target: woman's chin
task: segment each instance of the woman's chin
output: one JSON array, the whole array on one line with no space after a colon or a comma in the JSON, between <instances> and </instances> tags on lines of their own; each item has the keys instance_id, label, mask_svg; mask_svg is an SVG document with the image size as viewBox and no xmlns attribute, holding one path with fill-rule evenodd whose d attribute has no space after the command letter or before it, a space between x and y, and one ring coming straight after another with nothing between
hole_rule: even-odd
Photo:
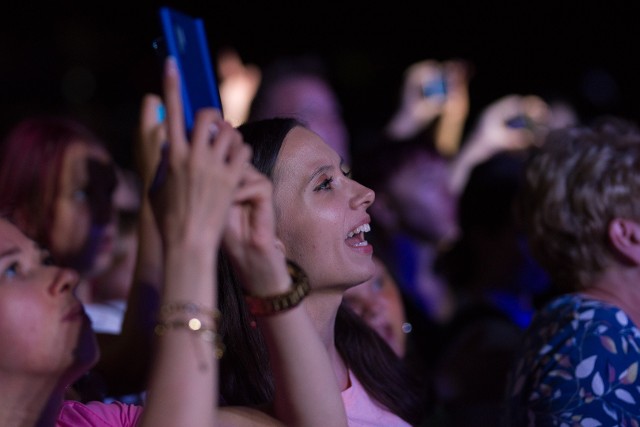
<instances>
[{"instance_id":1,"label":"woman's chin","mask_svg":"<svg viewBox=\"0 0 640 427\"><path fill-rule=\"evenodd\" d=\"M92 328L91 322L87 317L84 321L78 337L77 344L72 353L70 365L62 380L68 385L72 384L86 374L99 360L100 353L95 333Z\"/></svg>"},{"instance_id":2,"label":"woman's chin","mask_svg":"<svg viewBox=\"0 0 640 427\"><path fill-rule=\"evenodd\" d=\"M86 369L88 369L95 365L99 359L100 353L96 335L92 327L91 321L86 316L79 336L77 345L74 351L75 364Z\"/></svg>"}]
</instances>

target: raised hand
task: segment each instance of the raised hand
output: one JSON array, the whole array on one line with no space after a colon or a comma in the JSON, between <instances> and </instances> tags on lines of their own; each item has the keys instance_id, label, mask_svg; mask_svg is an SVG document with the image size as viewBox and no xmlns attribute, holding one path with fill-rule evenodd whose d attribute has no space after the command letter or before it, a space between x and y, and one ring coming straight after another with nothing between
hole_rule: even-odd
<instances>
[{"instance_id":1,"label":"raised hand","mask_svg":"<svg viewBox=\"0 0 640 427\"><path fill-rule=\"evenodd\" d=\"M197 112L194 128L189 142L185 129L176 65L172 60L168 60L165 82L165 99L167 111L167 173L166 180L153 196L154 202L154 212L165 241L188 238L214 240L221 237L233 196L251 155L251 149L243 143L240 133L222 118L216 109L204 109Z\"/></svg>"},{"instance_id":2,"label":"raised hand","mask_svg":"<svg viewBox=\"0 0 640 427\"><path fill-rule=\"evenodd\" d=\"M220 95L226 118L232 125L237 126L241 124L247 119L251 103L256 93L261 82L261 71L256 65L243 63L239 55L234 49L226 48L220 52L217 59Z\"/></svg>"},{"instance_id":3,"label":"raised hand","mask_svg":"<svg viewBox=\"0 0 640 427\"><path fill-rule=\"evenodd\" d=\"M285 265L284 253L275 234L275 222L272 195L273 190L271 181L251 166L247 165L244 171L242 184L236 193L234 203L231 209L227 227L224 234L223 244L239 274L246 292L253 295L261 296L277 294L287 290L290 286L290 282Z\"/></svg>"}]
</instances>

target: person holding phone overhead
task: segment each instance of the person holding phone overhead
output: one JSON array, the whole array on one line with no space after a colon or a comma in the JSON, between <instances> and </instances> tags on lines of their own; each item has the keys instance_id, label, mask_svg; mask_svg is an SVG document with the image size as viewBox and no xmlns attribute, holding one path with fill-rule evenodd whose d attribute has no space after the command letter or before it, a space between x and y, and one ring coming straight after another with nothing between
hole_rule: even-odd
<instances>
[{"instance_id":1,"label":"person holding phone overhead","mask_svg":"<svg viewBox=\"0 0 640 427\"><path fill-rule=\"evenodd\" d=\"M225 352L217 336L217 324L225 316L217 311L216 292L216 253L221 244L235 249L229 252L236 270L244 277L247 291L266 293L279 292L291 284L284 257L272 244L274 235L271 190L268 180L246 164L251 151L243 142L239 134L211 108L198 113L191 142L187 144L181 108L179 79L173 62L168 59L165 77L169 170L167 180L154 196L155 215L161 232L165 259L164 285L156 330L155 352L144 411L142 407L113 403L64 401L65 388L92 365L99 356L94 336L75 292L79 276L72 270L51 266L47 254L6 219L0 219L0 302L0 340L6 351L0 353L0 388L4 402L0 410L0 425L79 427L84 425L147 426L284 425L323 425L317 419L330 417L331 425L345 425L344 412L335 380L325 372L331 369L328 357L312 328L303 307L292 308L265 319L259 326L270 337L269 348L283 360L276 382L281 385L279 396L284 399L290 398L289 411L280 421L253 409L217 410L218 359ZM143 105L143 118L157 106L158 97L148 94ZM313 384L304 383L304 391L294 389L302 384L300 372L312 376ZM257 220L251 223L240 220L249 217ZM230 213L237 221L228 222Z\"/></svg>"},{"instance_id":2,"label":"person holding phone overhead","mask_svg":"<svg viewBox=\"0 0 640 427\"><path fill-rule=\"evenodd\" d=\"M160 7L159 13L163 34L168 55L174 58L181 75L183 84L182 89L183 109L186 129L190 132L193 126L196 112L201 108L212 107L217 108L222 116L223 110L215 72L212 66L204 23L201 18L191 16L169 7Z\"/></svg>"}]
</instances>

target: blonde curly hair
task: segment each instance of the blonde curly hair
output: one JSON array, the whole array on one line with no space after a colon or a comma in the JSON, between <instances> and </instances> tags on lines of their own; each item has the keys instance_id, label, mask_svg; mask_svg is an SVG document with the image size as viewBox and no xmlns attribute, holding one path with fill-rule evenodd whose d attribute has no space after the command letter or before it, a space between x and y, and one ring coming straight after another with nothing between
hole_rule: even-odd
<instances>
[{"instance_id":1,"label":"blonde curly hair","mask_svg":"<svg viewBox=\"0 0 640 427\"><path fill-rule=\"evenodd\" d=\"M640 221L640 129L632 122L618 117L601 117L590 126L579 126L562 129L551 132L542 146L533 150L526 167L523 185L518 200L518 217L526 231L533 255L548 272L556 285L571 291L587 288L594 276L609 266L614 258L608 238L608 226L614 218L624 218Z\"/></svg>"}]
</instances>

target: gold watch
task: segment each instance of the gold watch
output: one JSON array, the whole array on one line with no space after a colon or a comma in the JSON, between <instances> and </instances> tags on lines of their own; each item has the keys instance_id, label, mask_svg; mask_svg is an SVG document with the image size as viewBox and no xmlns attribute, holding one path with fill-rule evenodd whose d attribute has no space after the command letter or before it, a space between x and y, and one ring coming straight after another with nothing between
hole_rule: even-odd
<instances>
[{"instance_id":1,"label":"gold watch","mask_svg":"<svg viewBox=\"0 0 640 427\"><path fill-rule=\"evenodd\" d=\"M286 260L288 272L292 280L292 289L284 293L272 296L260 297L249 295L245 295L245 300L248 306L250 313L256 316L262 316L271 315L291 309L298 305L310 291L309 281L307 276L303 269L291 260Z\"/></svg>"}]
</instances>

